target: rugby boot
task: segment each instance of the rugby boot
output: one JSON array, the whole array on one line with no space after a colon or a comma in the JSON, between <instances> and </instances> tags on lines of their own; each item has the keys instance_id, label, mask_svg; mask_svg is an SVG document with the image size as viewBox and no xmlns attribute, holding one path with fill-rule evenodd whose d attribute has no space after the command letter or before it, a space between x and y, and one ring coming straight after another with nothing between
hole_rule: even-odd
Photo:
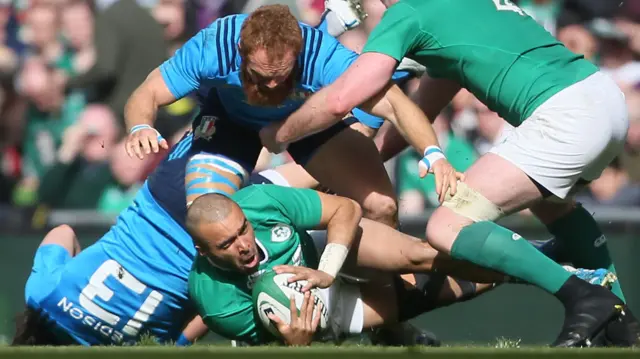
<instances>
[{"instance_id":1,"label":"rugby boot","mask_svg":"<svg viewBox=\"0 0 640 359\"><path fill-rule=\"evenodd\" d=\"M334 12L342 25L345 31L351 30L359 26L367 16L362 5L360 0L325 0L325 16L328 11Z\"/></svg>"},{"instance_id":2,"label":"rugby boot","mask_svg":"<svg viewBox=\"0 0 640 359\"><path fill-rule=\"evenodd\" d=\"M613 273L604 268L594 270L590 269L576 268L566 265L565 264L564 268L569 272L575 275L579 278L591 284L601 286L611 290L612 285L617 281L617 276Z\"/></svg>"},{"instance_id":3,"label":"rugby boot","mask_svg":"<svg viewBox=\"0 0 640 359\"><path fill-rule=\"evenodd\" d=\"M556 347L588 347L593 346L593 342L602 331L612 322L622 317L625 306L623 302L606 288L585 282L574 275L569 278L555 295L562 302L565 308L565 316L562 330L551 346Z\"/></svg>"},{"instance_id":4,"label":"rugby boot","mask_svg":"<svg viewBox=\"0 0 640 359\"><path fill-rule=\"evenodd\" d=\"M370 339L373 345L390 346L418 346L441 347L441 342L433 333L416 327L408 322L402 322L390 327L377 328L370 337Z\"/></svg>"}]
</instances>

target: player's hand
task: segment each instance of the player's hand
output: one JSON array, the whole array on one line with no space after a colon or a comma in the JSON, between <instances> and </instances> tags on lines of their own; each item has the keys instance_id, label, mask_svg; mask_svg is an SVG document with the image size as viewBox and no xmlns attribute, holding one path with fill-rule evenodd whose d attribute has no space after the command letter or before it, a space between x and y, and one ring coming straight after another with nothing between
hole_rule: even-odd
<instances>
[{"instance_id":1,"label":"player's hand","mask_svg":"<svg viewBox=\"0 0 640 359\"><path fill-rule=\"evenodd\" d=\"M274 314L267 315L271 321L273 321L284 340L287 345L296 346L305 346L311 343L320 321L322 308L320 306L313 316L315 299L310 292L305 292L304 297L299 316L293 295L290 299L290 314L291 322L288 324Z\"/></svg>"},{"instance_id":2,"label":"player's hand","mask_svg":"<svg viewBox=\"0 0 640 359\"><path fill-rule=\"evenodd\" d=\"M145 154L158 153L160 148L167 150L169 147L168 143L160 134L156 129L148 125L137 125L132 127L125 143L125 148L128 156L132 158L136 155L140 160L144 159Z\"/></svg>"},{"instance_id":3,"label":"player's hand","mask_svg":"<svg viewBox=\"0 0 640 359\"><path fill-rule=\"evenodd\" d=\"M464 174L456 171L447 160L446 158L442 157L432 163L430 167L427 167L422 160L420 163L420 177L423 178L429 173L435 174L436 193L438 194L439 202L443 203L448 190L451 196L457 192L457 181L459 180L464 181Z\"/></svg>"},{"instance_id":4,"label":"player's hand","mask_svg":"<svg viewBox=\"0 0 640 359\"><path fill-rule=\"evenodd\" d=\"M294 275L288 279L289 284L297 281L304 280L308 282L302 289L303 292L307 292L313 288L327 288L331 286L335 280L335 278L329 274L322 271L300 266L280 265L274 267L273 269L277 274L290 273Z\"/></svg>"},{"instance_id":5,"label":"player's hand","mask_svg":"<svg viewBox=\"0 0 640 359\"><path fill-rule=\"evenodd\" d=\"M260 130L259 134L262 144L269 152L274 154L278 154L287 150L287 143L281 143L277 141L277 134L282 122L274 122L264 127Z\"/></svg>"}]
</instances>

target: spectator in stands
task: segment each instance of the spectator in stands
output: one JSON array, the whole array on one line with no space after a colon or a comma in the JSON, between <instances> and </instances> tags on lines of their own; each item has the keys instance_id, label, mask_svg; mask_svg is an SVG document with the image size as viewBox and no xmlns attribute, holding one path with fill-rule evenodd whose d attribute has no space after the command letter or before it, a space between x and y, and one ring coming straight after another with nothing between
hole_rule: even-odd
<instances>
[{"instance_id":1,"label":"spectator in stands","mask_svg":"<svg viewBox=\"0 0 640 359\"><path fill-rule=\"evenodd\" d=\"M96 53L95 58L95 63L86 73L71 78L63 83L64 87L68 89L78 88L91 90L92 97L89 102L104 103L113 113L118 120L120 128L124 128L123 117L124 106L129 96L150 71L162 63L167 58L167 50L163 35L163 29L154 19L141 0L115 0L104 3L105 9L97 14L94 41Z\"/></svg>"},{"instance_id":2,"label":"spectator in stands","mask_svg":"<svg viewBox=\"0 0 640 359\"><path fill-rule=\"evenodd\" d=\"M593 20L589 23L588 27L598 39L599 43L599 64L602 71L612 77L626 93L632 86L640 82L640 62L635 60L635 56L629 45L629 38L626 33L616 26L614 22L608 19L598 18Z\"/></svg>"},{"instance_id":3,"label":"spectator in stands","mask_svg":"<svg viewBox=\"0 0 640 359\"><path fill-rule=\"evenodd\" d=\"M425 207L434 208L439 205L438 196L436 192L435 180L432 175L422 179L418 177L418 163L422 157L414 149L408 149L398 157L396 168L396 185L399 201L399 213L403 215L417 215L423 212ZM478 157L477 153L472 144L463 138L455 136L450 127L452 112L450 108L444 113L440 114L434 122L433 126L444 154L455 169L462 172L466 171Z\"/></svg>"},{"instance_id":4,"label":"spectator in stands","mask_svg":"<svg viewBox=\"0 0 640 359\"><path fill-rule=\"evenodd\" d=\"M574 52L585 56L585 58L593 62L596 62L597 44L597 40L587 28L579 24L572 24L559 29L558 34L558 39L565 44L567 48Z\"/></svg>"},{"instance_id":5,"label":"spectator in stands","mask_svg":"<svg viewBox=\"0 0 640 359\"><path fill-rule=\"evenodd\" d=\"M44 174L38 191L39 203L51 208L92 209L97 207L105 189L115 182L110 170L109 161L119 137L119 131L117 120L109 110L102 106L89 106L82 114L76 123L66 129L63 136L62 144L54 154L54 163Z\"/></svg>"},{"instance_id":6,"label":"spectator in stands","mask_svg":"<svg viewBox=\"0 0 640 359\"><path fill-rule=\"evenodd\" d=\"M531 16L547 30L554 35L556 35L557 21L563 6L563 0L520 0L516 2L525 12Z\"/></svg>"}]
</instances>

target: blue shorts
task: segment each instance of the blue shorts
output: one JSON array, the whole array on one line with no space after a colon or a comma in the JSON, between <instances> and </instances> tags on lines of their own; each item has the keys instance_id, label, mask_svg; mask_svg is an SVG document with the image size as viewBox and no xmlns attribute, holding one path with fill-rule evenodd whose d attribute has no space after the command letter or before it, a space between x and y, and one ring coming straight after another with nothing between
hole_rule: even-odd
<instances>
[{"instance_id":1,"label":"blue shorts","mask_svg":"<svg viewBox=\"0 0 640 359\"><path fill-rule=\"evenodd\" d=\"M246 125L238 123L230 119L217 97L212 95L207 100L207 104L203 106L200 113L193 122L193 143L186 158L189 158L196 154L203 153L221 156L239 164L243 169L249 173L253 172L254 168L262 149L262 144L257 130ZM288 145L288 152L297 163L304 166L321 146L349 126L342 121L325 130Z\"/></svg>"},{"instance_id":2,"label":"blue shorts","mask_svg":"<svg viewBox=\"0 0 640 359\"><path fill-rule=\"evenodd\" d=\"M40 246L37 250L35 255L34 262L30 275L25 286L25 302L34 301L38 302L44 297L53 291L57 287L66 264L72 257L70 253L62 246L57 244L46 244Z\"/></svg>"}]
</instances>

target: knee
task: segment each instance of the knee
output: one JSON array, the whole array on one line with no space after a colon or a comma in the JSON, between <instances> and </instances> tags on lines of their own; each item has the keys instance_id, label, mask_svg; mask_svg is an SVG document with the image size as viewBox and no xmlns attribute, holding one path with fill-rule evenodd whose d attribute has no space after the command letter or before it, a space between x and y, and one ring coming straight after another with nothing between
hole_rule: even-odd
<instances>
[{"instance_id":1,"label":"knee","mask_svg":"<svg viewBox=\"0 0 640 359\"><path fill-rule=\"evenodd\" d=\"M413 268L413 272L420 272L431 271L438 256L439 252L427 243L420 241L415 241L404 254L406 259L410 265L409 268Z\"/></svg>"},{"instance_id":2,"label":"knee","mask_svg":"<svg viewBox=\"0 0 640 359\"><path fill-rule=\"evenodd\" d=\"M453 226L449 223L447 223L446 214L443 213L442 206L441 208L436 209L429 218L427 224L425 234L427 242L433 247L438 250L447 250L445 243L450 234L450 230Z\"/></svg>"},{"instance_id":3,"label":"knee","mask_svg":"<svg viewBox=\"0 0 640 359\"><path fill-rule=\"evenodd\" d=\"M545 200L531 207L532 212L543 224L548 225L553 223L562 218L571 212L578 206L575 201L571 200L567 201L557 201Z\"/></svg>"},{"instance_id":4,"label":"knee","mask_svg":"<svg viewBox=\"0 0 640 359\"><path fill-rule=\"evenodd\" d=\"M75 238L75 233L72 227L68 225L64 224L62 224L52 229L52 230L48 233L53 234L57 237L62 238Z\"/></svg>"},{"instance_id":5,"label":"knee","mask_svg":"<svg viewBox=\"0 0 640 359\"><path fill-rule=\"evenodd\" d=\"M42 245L47 244L52 244L71 245L75 243L76 236L74 230L68 225L64 224L56 227L49 231L42 242Z\"/></svg>"},{"instance_id":6,"label":"knee","mask_svg":"<svg viewBox=\"0 0 640 359\"><path fill-rule=\"evenodd\" d=\"M398 206L396 201L394 198L381 194L375 193L366 198L362 206L365 217L372 220L389 225L390 226L396 228L398 224L397 216Z\"/></svg>"}]
</instances>

